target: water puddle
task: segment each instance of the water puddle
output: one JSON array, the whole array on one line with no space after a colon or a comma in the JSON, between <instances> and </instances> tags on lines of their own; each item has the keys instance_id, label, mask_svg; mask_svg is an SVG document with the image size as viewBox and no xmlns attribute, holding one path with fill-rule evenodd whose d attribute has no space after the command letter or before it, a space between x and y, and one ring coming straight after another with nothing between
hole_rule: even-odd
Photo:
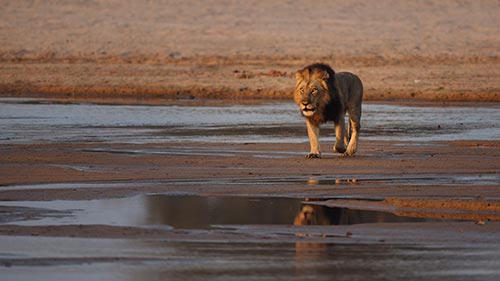
<instances>
[{"instance_id":1,"label":"water puddle","mask_svg":"<svg viewBox=\"0 0 500 281\"><path fill-rule=\"evenodd\" d=\"M238 184L238 183L257 184L299 184L330 186L350 184L348 185L370 185L393 186L438 186L449 185L472 186L482 185L495 186L500 185L500 174L450 174L446 175L440 174L419 174L417 175L407 174L405 175L384 175L378 176L374 175L361 177L352 175L352 177L346 176L339 177L329 176L310 176L305 181L304 177L294 177L247 179L235 179L233 183Z\"/></svg>"},{"instance_id":2,"label":"water puddle","mask_svg":"<svg viewBox=\"0 0 500 281\"><path fill-rule=\"evenodd\" d=\"M38 236L3 236L0 240L0 268L2 280L44 280L71 279L122 280L125 275L138 280L156 279L160 276L176 280L205 280L215 276L223 276L222 280L240 280L269 279L304 280L308 279L327 280L341 272L346 280L364 280L372 278L373 272L384 272L383 277L392 280L453 279L458 276L456 270L460 268L459 274L475 280L497 280L499 251L495 234L468 229L461 231L458 227L440 228L447 223L434 224L433 229L416 224L400 226L392 223L440 221L442 220L398 215L388 212L331 206L350 203L341 200L315 201L278 197L206 197L183 194L151 194L125 198L96 200L29 202L0 202L0 224L10 224L34 226L78 225L83 224L146 227L181 230L171 232L181 238L142 239L50 237ZM288 227L293 225L357 225L352 232L337 228L309 227ZM380 230L361 224L380 223ZM367 239L367 243L357 243L355 239ZM459 239L468 239L466 244Z\"/></svg>"},{"instance_id":3,"label":"water puddle","mask_svg":"<svg viewBox=\"0 0 500 281\"><path fill-rule=\"evenodd\" d=\"M27 103L25 99L0 99L0 143L24 143L74 141L121 143L148 143L192 141L242 143L249 142L263 142L292 143L307 142L304 121L293 102L270 102L266 104L217 106L172 105L168 106L71 104L56 104L37 101ZM459 140L493 140L500 139L500 132L496 120L500 119L499 105L471 107L428 107L373 104L368 103L363 105L362 137L368 139L410 141ZM333 125L327 124L322 127L322 140L334 141Z\"/></svg>"},{"instance_id":4,"label":"water puddle","mask_svg":"<svg viewBox=\"0 0 500 281\"><path fill-rule=\"evenodd\" d=\"M156 226L180 229L208 229L214 226L235 225L344 225L368 223L393 222L415 222L426 221L426 218L415 218L395 215L387 212L331 207L305 202L301 199L269 197L260 198L252 197L207 197L187 195L157 195L143 195L125 198L97 200L29 202L1 202L0 207L0 223L24 225L52 225L97 224L124 226Z\"/></svg>"}]
</instances>

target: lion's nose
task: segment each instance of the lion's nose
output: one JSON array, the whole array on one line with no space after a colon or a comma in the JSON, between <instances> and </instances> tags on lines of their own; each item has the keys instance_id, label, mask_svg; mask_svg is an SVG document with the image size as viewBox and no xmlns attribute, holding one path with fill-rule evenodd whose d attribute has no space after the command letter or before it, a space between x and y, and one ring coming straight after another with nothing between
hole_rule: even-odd
<instances>
[{"instance_id":1,"label":"lion's nose","mask_svg":"<svg viewBox=\"0 0 500 281\"><path fill-rule=\"evenodd\" d=\"M310 102L304 101L302 103L303 106L307 106L309 103Z\"/></svg>"}]
</instances>

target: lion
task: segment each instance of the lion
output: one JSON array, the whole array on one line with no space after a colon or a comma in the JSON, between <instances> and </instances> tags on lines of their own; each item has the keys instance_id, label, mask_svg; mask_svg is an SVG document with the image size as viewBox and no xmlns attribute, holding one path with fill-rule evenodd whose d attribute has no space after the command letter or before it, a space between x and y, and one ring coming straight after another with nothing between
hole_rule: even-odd
<instances>
[{"instance_id":1,"label":"lion","mask_svg":"<svg viewBox=\"0 0 500 281\"><path fill-rule=\"evenodd\" d=\"M294 94L294 101L300 109L302 116L305 117L308 135L310 143L310 153L306 155L306 158L321 158L319 139L319 129L320 125L329 121L334 121L336 139L333 151L341 153L345 156L352 156L357 151L360 128L360 122L362 110L361 106L363 93L363 86L360 78L354 74L347 72L342 72L336 73L329 65L318 63L307 66L296 73L296 84ZM349 116L348 126L346 131L345 118L347 112Z\"/></svg>"},{"instance_id":2,"label":"lion","mask_svg":"<svg viewBox=\"0 0 500 281\"><path fill-rule=\"evenodd\" d=\"M352 211L346 209L333 207L331 208L326 206L311 204L304 204L296 215L294 219L293 225L334 225L345 224L345 221L349 221L349 212Z\"/></svg>"}]
</instances>

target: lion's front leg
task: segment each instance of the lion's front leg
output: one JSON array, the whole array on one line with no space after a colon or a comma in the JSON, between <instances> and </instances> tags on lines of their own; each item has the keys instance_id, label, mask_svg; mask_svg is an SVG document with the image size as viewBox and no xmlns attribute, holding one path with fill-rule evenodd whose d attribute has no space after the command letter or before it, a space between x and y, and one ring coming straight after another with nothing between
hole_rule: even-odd
<instances>
[{"instance_id":1,"label":"lion's front leg","mask_svg":"<svg viewBox=\"0 0 500 281\"><path fill-rule=\"evenodd\" d=\"M345 136L345 116L342 114L339 119L339 121L335 123L335 127L336 141L333 150L335 151L333 152L343 153L346 151Z\"/></svg>"},{"instance_id":2,"label":"lion's front leg","mask_svg":"<svg viewBox=\"0 0 500 281\"><path fill-rule=\"evenodd\" d=\"M312 124L310 120L306 119L307 130L309 138L310 144L310 153L305 157L308 158L321 158L320 148L319 143L319 126Z\"/></svg>"}]
</instances>

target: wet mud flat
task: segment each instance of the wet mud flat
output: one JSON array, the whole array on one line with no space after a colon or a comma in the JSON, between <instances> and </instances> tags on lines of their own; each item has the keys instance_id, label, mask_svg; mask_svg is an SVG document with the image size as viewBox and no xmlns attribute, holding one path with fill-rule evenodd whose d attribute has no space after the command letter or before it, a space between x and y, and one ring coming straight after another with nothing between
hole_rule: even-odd
<instances>
[{"instance_id":1,"label":"wet mud flat","mask_svg":"<svg viewBox=\"0 0 500 281\"><path fill-rule=\"evenodd\" d=\"M120 280L124 278L135 280L166 278L176 280L194 279L235 280L273 279L292 278L322 280L364 280L368 275L375 280L400 279L419 280L423 278L434 280L445 278L449 280L496 280L500 274L497 266L500 250L498 243L499 224L494 217L483 217L484 221L432 218L381 211L365 211L356 208L329 207L333 200L311 202L293 198L206 196L151 194L107 200L67 200L36 202L2 202L2 211L7 206L30 206L39 210L50 209L52 213L41 213L42 217L18 217L0 226L1 240L0 270L4 280L70 278ZM485 213L484 211L468 210L468 213ZM20 214L27 210L15 210ZM498 211L489 213L494 216Z\"/></svg>"},{"instance_id":2,"label":"wet mud flat","mask_svg":"<svg viewBox=\"0 0 500 281\"><path fill-rule=\"evenodd\" d=\"M497 280L500 275L498 268L500 223L500 150L497 103L477 107L449 106L402 106L387 104L366 104L359 153L353 158L342 158L330 151L333 141L333 130L329 124L322 129L324 158L317 160L304 159L308 147L305 126L291 103L232 105L111 106L87 104L56 104L46 101L9 99L0 103L2 137L0 141L1 178L0 195L0 272L5 280L70 278L83 279L190 279L241 280L264 279L364 280L368 277L376 280L401 279Z\"/></svg>"},{"instance_id":3,"label":"wet mud flat","mask_svg":"<svg viewBox=\"0 0 500 281\"><path fill-rule=\"evenodd\" d=\"M369 273L374 280L407 278L411 280L444 278L452 280L495 280L500 274L497 266L500 250L498 246L498 206L482 221L431 218L385 211L365 211L353 206L349 208L335 206L334 200L305 201L300 199L283 197L214 196L150 194L123 198L92 200L65 200L37 202L2 202L2 211L7 206L32 206L27 208L52 211L39 217L19 216L8 222L2 222L0 269L5 280L13 280L34 278L42 280L70 277L119 280L126 277L135 280L166 278L177 280L195 279L235 280L273 279L290 278L328 280L335 278L342 280L364 280ZM485 211L475 210L467 212L485 215ZM19 214L27 211L18 209Z\"/></svg>"}]
</instances>

